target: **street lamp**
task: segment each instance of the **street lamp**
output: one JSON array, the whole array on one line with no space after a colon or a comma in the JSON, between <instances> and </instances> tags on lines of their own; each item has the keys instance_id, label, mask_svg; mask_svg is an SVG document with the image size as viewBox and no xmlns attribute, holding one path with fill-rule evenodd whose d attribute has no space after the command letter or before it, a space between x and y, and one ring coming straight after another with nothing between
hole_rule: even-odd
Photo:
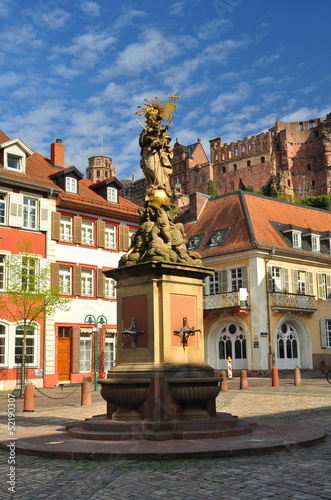
<instances>
[{"instance_id":1,"label":"street lamp","mask_svg":"<svg viewBox=\"0 0 331 500\"><path fill-rule=\"evenodd\" d=\"M90 325L94 324L96 328L93 332L94 338L94 391L98 390L97 382L99 358L98 353L98 337L99 325L103 326L102 325L107 323L107 319L104 315L100 315L96 318L93 314L88 314L85 318L84 323L89 323Z\"/></svg>"}]
</instances>

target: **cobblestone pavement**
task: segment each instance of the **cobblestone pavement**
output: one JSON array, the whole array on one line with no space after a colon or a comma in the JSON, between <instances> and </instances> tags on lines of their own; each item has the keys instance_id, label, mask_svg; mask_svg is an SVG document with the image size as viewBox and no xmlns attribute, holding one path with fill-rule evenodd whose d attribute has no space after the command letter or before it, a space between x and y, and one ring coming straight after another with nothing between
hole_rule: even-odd
<instances>
[{"instance_id":1,"label":"cobblestone pavement","mask_svg":"<svg viewBox=\"0 0 331 500\"><path fill-rule=\"evenodd\" d=\"M284 377L280 379L280 387L272 387L268 378L249 379L249 389L239 391L239 379L229 381L229 391L220 394L217 400L218 410L229 412L242 418L255 417L280 420L295 424L306 424L324 429L327 434L325 441L313 447L272 454L203 460L98 462L45 459L20 455L15 456L15 493L8 491L10 466L8 462L9 455L0 450L0 498L4 500L15 498L30 500L48 499L93 500L156 500L163 497L169 500L207 500L211 499L262 500L276 498L280 500L298 499L303 500L331 499L331 387L320 374L303 374L302 386L293 386L293 380ZM105 412L105 405L99 393L92 393L93 405L81 408L79 391L72 393L75 388L65 388L62 393L60 389L41 390L47 397L37 391L35 399L35 413L22 413L22 400L17 400L16 407L17 413L16 428L60 423L74 419L81 419ZM7 434L7 393L1 392L0 399L1 434Z\"/></svg>"}]
</instances>

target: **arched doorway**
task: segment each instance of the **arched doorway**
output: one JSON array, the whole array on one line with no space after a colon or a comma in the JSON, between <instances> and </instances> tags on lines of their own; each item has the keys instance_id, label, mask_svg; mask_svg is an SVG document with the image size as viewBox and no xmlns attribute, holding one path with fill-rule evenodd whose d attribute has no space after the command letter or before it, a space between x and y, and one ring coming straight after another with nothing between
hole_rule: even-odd
<instances>
[{"instance_id":1,"label":"arched doorway","mask_svg":"<svg viewBox=\"0 0 331 500\"><path fill-rule=\"evenodd\" d=\"M235 370L245 369L247 366L246 337L241 326L232 322L224 325L216 336L216 341L217 363L216 369L221 370L227 370L227 361L228 357L232 357L232 368Z\"/></svg>"},{"instance_id":2,"label":"arched doorway","mask_svg":"<svg viewBox=\"0 0 331 500\"><path fill-rule=\"evenodd\" d=\"M292 322L286 321L281 324L276 333L276 364L279 369L293 369L297 367L301 367L300 350L300 341L298 332Z\"/></svg>"}]
</instances>

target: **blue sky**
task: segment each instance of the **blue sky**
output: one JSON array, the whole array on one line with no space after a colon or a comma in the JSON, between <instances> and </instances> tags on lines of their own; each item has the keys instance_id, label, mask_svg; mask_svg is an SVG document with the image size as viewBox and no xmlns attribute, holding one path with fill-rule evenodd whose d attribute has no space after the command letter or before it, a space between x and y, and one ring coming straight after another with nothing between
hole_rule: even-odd
<instances>
[{"instance_id":1,"label":"blue sky","mask_svg":"<svg viewBox=\"0 0 331 500\"><path fill-rule=\"evenodd\" d=\"M134 173L140 178L138 137L141 129L134 114L143 100L157 96L162 102L175 91L180 97L170 131L174 143L176 138L183 144L192 144L199 136L209 156L209 140L220 136L225 143L262 132L273 126L276 120L295 121L325 116L331 109L331 76L330 37L331 3L325 0L273 0L185 0L164 2L160 0L131 0L127 2L108 0L0 0L0 101L1 109L0 128L12 138L19 137L31 148L49 157L49 144L60 137L66 146L66 166L75 164L84 174L88 157L101 154L113 157L119 178L129 178Z\"/></svg>"}]
</instances>

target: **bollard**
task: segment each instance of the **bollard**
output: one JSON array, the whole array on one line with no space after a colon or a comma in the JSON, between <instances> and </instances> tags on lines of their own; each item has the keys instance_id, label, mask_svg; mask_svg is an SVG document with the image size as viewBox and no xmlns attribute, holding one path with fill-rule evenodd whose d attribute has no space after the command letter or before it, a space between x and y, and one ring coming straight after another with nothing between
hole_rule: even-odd
<instances>
[{"instance_id":1,"label":"bollard","mask_svg":"<svg viewBox=\"0 0 331 500\"><path fill-rule=\"evenodd\" d=\"M221 391L228 391L228 389L227 376L225 371L222 371L220 375L222 378L221 385L220 383Z\"/></svg>"},{"instance_id":2,"label":"bollard","mask_svg":"<svg viewBox=\"0 0 331 500\"><path fill-rule=\"evenodd\" d=\"M81 406L87 406L92 404L91 395L90 385L88 381L84 381L82 384L81 401Z\"/></svg>"},{"instance_id":3,"label":"bollard","mask_svg":"<svg viewBox=\"0 0 331 500\"><path fill-rule=\"evenodd\" d=\"M245 389L248 389L248 384L247 371L245 370L241 370L240 381L240 388L241 390Z\"/></svg>"},{"instance_id":4,"label":"bollard","mask_svg":"<svg viewBox=\"0 0 331 500\"><path fill-rule=\"evenodd\" d=\"M325 375L327 371L325 361L321 361L320 370L322 375Z\"/></svg>"},{"instance_id":5,"label":"bollard","mask_svg":"<svg viewBox=\"0 0 331 500\"><path fill-rule=\"evenodd\" d=\"M278 369L276 366L273 366L272 369L272 387L277 387L279 386Z\"/></svg>"},{"instance_id":6,"label":"bollard","mask_svg":"<svg viewBox=\"0 0 331 500\"><path fill-rule=\"evenodd\" d=\"M34 391L33 384L30 382L26 384L25 388L24 399L24 403L23 412L34 412Z\"/></svg>"},{"instance_id":7,"label":"bollard","mask_svg":"<svg viewBox=\"0 0 331 500\"><path fill-rule=\"evenodd\" d=\"M294 370L294 384L295 386L299 386L302 385L301 380L300 368L296 367Z\"/></svg>"}]
</instances>

